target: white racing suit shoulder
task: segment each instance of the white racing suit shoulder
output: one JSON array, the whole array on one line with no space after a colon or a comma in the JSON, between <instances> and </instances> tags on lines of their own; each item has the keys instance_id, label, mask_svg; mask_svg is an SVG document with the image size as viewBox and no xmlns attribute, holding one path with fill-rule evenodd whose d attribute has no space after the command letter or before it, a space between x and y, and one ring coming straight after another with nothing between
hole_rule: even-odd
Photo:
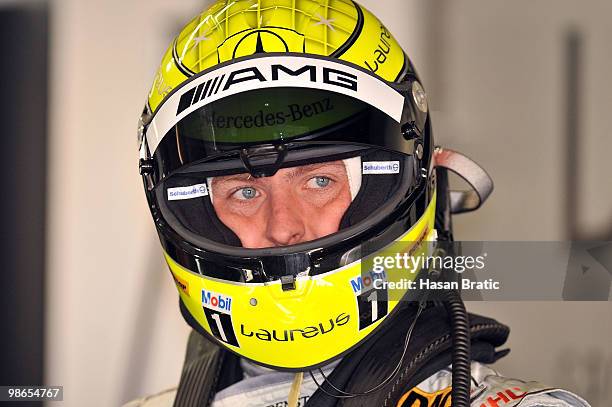
<instances>
[{"instance_id":1,"label":"white racing suit shoulder","mask_svg":"<svg viewBox=\"0 0 612 407\"><path fill-rule=\"evenodd\" d=\"M589 403L578 396L568 391L543 385L534 381L527 381L505 377L487 365L472 361L471 370L472 375L471 402L471 407L590 407ZM449 367L438 372L405 393L398 402L397 407L423 407L427 406L446 407L450 406L450 398L452 378L451 368Z\"/></svg>"},{"instance_id":2,"label":"white racing suit shoulder","mask_svg":"<svg viewBox=\"0 0 612 407\"><path fill-rule=\"evenodd\" d=\"M590 404L578 396L568 391L543 385L537 382L508 378L501 375L489 366L474 361L471 366L472 370L471 407L590 407ZM286 407L291 382L287 374L276 372L266 373L266 378L260 376L250 377L230 387L217 395L213 407L237 406L254 407ZM450 407L451 379L452 377L450 367L436 373L413 388L406 391L393 407ZM122 407L172 407L178 390L174 388L154 395L127 403ZM301 394L299 406L303 407L303 403L307 401L317 388L310 386L305 375L305 381Z\"/></svg>"},{"instance_id":3,"label":"white racing suit shoulder","mask_svg":"<svg viewBox=\"0 0 612 407\"><path fill-rule=\"evenodd\" d=\"M177 388L172 388L147 397L142 398L131 401L123 405L123 407L172 407L177 393Z\"/></svg>"}]
</instances>

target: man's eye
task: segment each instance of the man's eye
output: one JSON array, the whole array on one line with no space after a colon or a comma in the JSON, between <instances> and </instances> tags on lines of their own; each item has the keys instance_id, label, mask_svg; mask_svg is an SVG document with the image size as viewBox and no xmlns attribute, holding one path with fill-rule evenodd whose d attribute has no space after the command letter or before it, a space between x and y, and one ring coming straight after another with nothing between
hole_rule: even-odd
<instances>
[{"instance_id":1,"label":"man's eye","mask_svg":"<svg viewBox=\"0 0 612 407\"><path fill-rule=\"evenodd\" d=\"M319 176L320 177L315 177L309 180L308 185L309 188L325 188L329 186L332 181L331 179L327 177Z\"/></svg>"},{"instance_id":2,"label":"man's eye","mask_svg":"<svg viewBox=\"0 0 612 407\"><path fill-rule=\"evenodd\" d=\"M258 191L254 188L250 187L246 187L238 190L233 194L234 198L241 200L250 200L255 198L259 196Z\"/></svg>"}]
</instances>

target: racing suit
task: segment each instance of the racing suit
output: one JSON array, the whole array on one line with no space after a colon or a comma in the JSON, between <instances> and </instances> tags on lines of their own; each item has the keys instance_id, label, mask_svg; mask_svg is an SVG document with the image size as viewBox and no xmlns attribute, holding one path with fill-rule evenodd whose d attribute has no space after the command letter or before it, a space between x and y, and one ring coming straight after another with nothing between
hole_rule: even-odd
<instances>
[{"instance_id":1,"label":"racing suit","mask_svg":"<svg viewBox=\"0 0 612 407\"><path fill-rule=\"evenodd\" d=\"M472 362L472 386L471 390L473 407L509 407L513 406L528 407L588 407L588 403L576 395L564 390L548 387L535 382L506 378L485 364ZM289 373L266 371L268 369L251 366L250 373L245 373L244 380L219 392L215 397L212 407L288 407L287 399L294 375ZM398 400L386 404L393 407L450 407L451 372L449 367L441 370L411 389L407 389ZM123 407L172 407L176 396L176 388L149 397L128 403ZM302 385L298 406L304 407L318 387L307 374ZM319 383L320 375L316 375Z\"/></svg>"}]
</instances>

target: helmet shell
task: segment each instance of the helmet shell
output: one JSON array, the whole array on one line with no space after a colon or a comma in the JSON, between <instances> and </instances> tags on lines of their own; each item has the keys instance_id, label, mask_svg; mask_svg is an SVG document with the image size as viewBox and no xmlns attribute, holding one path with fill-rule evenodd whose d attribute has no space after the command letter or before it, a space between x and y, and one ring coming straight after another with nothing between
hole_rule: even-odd
<instances>
[{"instance_id":1,"label":"helmet shell","mask_svg":"<svg viewBox=\"0 0 612 407\"><path fill-rule=\"evenodd\" d=\"M370 70L383 79L390 82L396 81L406 69L407 59L401 47L382 23L371 13L351 0L223 0L215 3L185 26L166 51L153 83L148 98L149 109L154 112L168 94L179 87L191 77L219 64L258 53L287 52L329 56L353 63Z\"/></svg>"},{"instance_id":2,"label":"helmet shell","mask_svg":"<svg viewBox=\"0 0 612 407\"><path fill-rule=\"evenodd\" d=\"M218 254L187 242L168 225L153 199L154 181L144 174L145 188L168 263L180 296L182 314L192 327L232 352L265 366L283 370L299 370L322 365L345 354L372 335L399 308L408 288L398 290L394 297L379 301L365 280L370 272L363 269L362 260L347 261L344 266L322 274L297 275L293 289L285 290L281 281L252 284L209 277L199 266L199 254ZM409 75L414 83L418 78L407 56L388 30L374 15L351 0L225 0L217 2L186 25L167 49L148 96L139 134L141 138L141 165L150 159L144 137L151 120L172 105L172 94L185 86L182 97L189 93L188 83L200 80L221 65L231 64L259 54L284 53L316 56L320 59L339 59L376 82L381 79L394 92L406 83L401 81ZM393 216L385 230L375 231L390 244L398 240L405 252L427 254L436 235L434 228L436 206L435 179L431 163L432 139L427 112L404 108L397 123L397 144L407 143L410 137L401 137L405 124L420 127L420 142L427 152L419 160L419 191L412 206L402 205L403 216ZM395 152L409 155L413 152L394 146L387 146ZM387 275L388 281L400 281L406 274ZM354 238L354 245L368 243ZM421 118L420 122L410 121L414 117ZM386 100L379 92L371 92Z\"/></svg>"}]
</instances>

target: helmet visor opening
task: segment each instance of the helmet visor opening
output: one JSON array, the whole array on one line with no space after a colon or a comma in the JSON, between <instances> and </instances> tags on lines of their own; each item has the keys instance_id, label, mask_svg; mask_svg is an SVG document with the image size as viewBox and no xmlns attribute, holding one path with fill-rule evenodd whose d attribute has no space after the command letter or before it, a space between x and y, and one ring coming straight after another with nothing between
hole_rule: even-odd
<instances>
[{"instance_id":1,"label":"helmet visor opening","mask_svg":"<svg viewBox=\"0 0 612 407\"><path fill-rule=\"evenodd\" d=\"M250 249L284 248L290 250L293 246L307 243L331 236L356 225L374 215L389 202L400 201L411 193L415 187L415 166L412 156L380 149L347 144L330 146L325 144L297 143L289 148L281 169L274 176L257 178L246 171L239 158L201 163L177 172L158 185L155 192L164 219L178 233L186 232L212 244L219 244Z\"/></svg>"}]
</instances>

